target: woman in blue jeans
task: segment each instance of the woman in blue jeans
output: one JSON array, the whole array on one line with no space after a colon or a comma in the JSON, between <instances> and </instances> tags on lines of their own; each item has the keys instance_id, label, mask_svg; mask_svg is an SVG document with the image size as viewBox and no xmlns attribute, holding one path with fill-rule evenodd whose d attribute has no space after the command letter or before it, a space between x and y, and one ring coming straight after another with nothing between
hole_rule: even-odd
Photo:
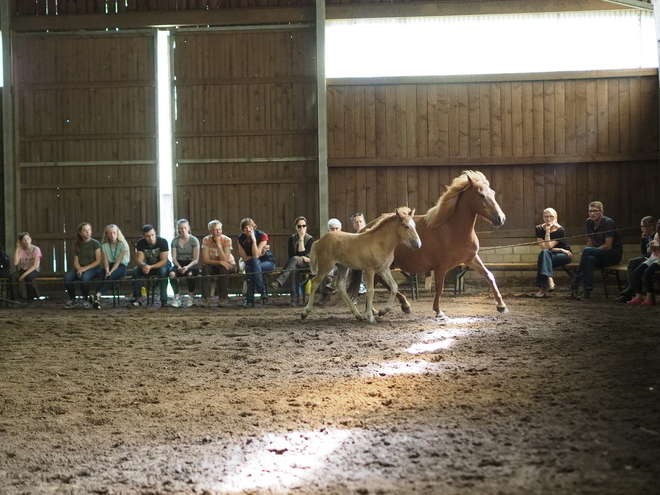
<instances>
[{"instance_id":1,"label":"woman in blue jeans","mask_svg":"<svg viewBox=\"0 0 660 495\"><path fill-rule=\"evenodd\" d=\"M264 280L264 274L274 271L275 265L275 260L269 249L268 240L268 236L265 232L258 230L255 222L250 218L244 218L239 225L243 233L238 236L239 251L241 257L245 263L245 270L247 281L247 297L242 307L254 306L254 297L256 292L260 292L262 305L265 305L268 301L267 291Z\"/></svg>"},{"instance_id":2,"label":"woman in blue jeans","mask_svg":"<svg viewBox=\"0 0 660 495\"><path fill-rule=\"evenodd\" d=\"M555 285L553 279L553 270L571 262L573 255L569 243L564 239L566 236L564 228L557 222L557 212L552 208L546 208L543 212L543 223L536 226L536 234L537 242L541 250L538 256L538 262L536 284L539 289L538 293L533 296L536 298L543 298L547 297L547 291L554 291Z\"/></svg>"}]
</instances>

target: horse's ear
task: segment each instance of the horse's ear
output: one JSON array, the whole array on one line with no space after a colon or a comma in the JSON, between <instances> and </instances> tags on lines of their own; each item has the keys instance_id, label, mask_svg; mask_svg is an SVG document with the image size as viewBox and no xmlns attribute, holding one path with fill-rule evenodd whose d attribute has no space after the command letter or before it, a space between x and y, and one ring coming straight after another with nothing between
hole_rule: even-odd
<instances>
[{"instance_id":1,"label":"horse's ear","mask_svg":"<svg viewBox=\"0 0 660 495\"><path fill-rule=\"evenodd\" d=\"M404 216L401 212L400 209L400 207L397 207L395 210L396 215L400 218Z\"/></svg>"},{"instance_id":2,"label":"horse's ear","mask_svg":"<svg viewBox=\"0 0 660 495\"><path fill-rule=\"evenodd\" d=\"M414 216L415 212L415 209L412 209L410 213L410 216Z\"/></svg>"}]
</instances>

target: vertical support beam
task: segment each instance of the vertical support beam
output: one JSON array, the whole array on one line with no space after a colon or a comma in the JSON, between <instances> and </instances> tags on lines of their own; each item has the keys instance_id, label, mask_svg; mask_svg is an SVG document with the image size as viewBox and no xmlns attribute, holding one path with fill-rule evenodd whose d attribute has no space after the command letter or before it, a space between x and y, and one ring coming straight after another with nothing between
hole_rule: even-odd
<instances>
[{"instance_id":1,"label":"vertical support beam","mask_svg":"<svg viewBox=\"0 0 660 495\"><path fill-rule=\"evenodd\" d=\"M2 53L3 75L2 101L3 149L4 197L4 245L8 253L12 251L15 240L16 228L16 209L17 205L16 196L15 140L14 118L13 83L11 31L11 13L10 2L4 1L0 3L0 28L2 32Z\"/></svg>"},{"instance_id":2,"label":"vertical support beam","mask_svg":"<svg viewBox=\"0 0 660 495\"><path fill-rule=\"evenodd\" d=\"M656 46L659 65L658 76L659 74L658 85L660 90L660 0L652 0L653 10L655 23L656 41ZM660 155L658 158L658 166L660 169ZM659 105L658 111L660 117L660 103ZM660 143L660 135L656 137ZM659 130L660 128L660 121L659 123Z\"/></svg>"},{"instance_id":3,"label":"vertical support beam","mask_svg":"<svg viewBox=\"0 0 660 495\"><path fill-rule=\"evenodd\" d=\"M326 229L324 228L329 218L329 187L328 164L327 125L327 94L325 64L325 0L316 0L316 55L317 65L316 69L317 87L317 127L318 149L318 176L319 224L320 236L324 235Z\"/></svg>"}]
</instances>

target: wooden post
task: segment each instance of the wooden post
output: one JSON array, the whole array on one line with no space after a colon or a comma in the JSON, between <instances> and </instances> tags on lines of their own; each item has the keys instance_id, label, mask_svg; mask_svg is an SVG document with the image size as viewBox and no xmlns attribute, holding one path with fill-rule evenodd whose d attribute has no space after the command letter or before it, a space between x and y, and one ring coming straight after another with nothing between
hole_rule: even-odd
<instances>
[{"instance_id":1,"label":"wooden post","mask_svg":"<svg viewBox=\"0 0 660 495\"><path fill-rule=\"evenodd\" d=\"M11 33L11 15L10 2L0 2L0 28L2 32L3 81L2 96L3 153L4 191L4 246L10 252L15 242L16 226L16 208L17 204L16 193L16 181L14 127L14 117L12 56Z\"/></svg>"},{"instance_id":2,"label":"wooden post","mask_svg":"<svg viewBox=\"0 0 660 495\"><path fill-rule=\"evenodd\" d=\"M320 236L324 236L326 229L324 228L329 218L329 186L328 163L327 128L327 93L325 69L325 1L316 1L316 55L317 64L316 69L317 91L317 112L318 172L319 230Z\"/></svg>"}]
</instances>

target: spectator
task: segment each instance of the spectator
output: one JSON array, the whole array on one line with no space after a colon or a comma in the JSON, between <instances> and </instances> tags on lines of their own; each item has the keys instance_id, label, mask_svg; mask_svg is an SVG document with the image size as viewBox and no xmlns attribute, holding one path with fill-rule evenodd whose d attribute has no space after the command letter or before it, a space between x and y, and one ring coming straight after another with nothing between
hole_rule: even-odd
<instances>
[{"instance_id":1,"label":"spectator","mask_svg":"<svg viewBox=\"0 0 660 495\"><path fill-rule=\"evenodd\" d=\"M65 286L69 299L64 307L68 309L77 307L79 303L76 297L75 282L80 281L81 292L83 299L82 307L87 310L92 306L89 300L89 284L91 280L100 276L101 271L99 267L102 260L102 253L101 246L98 240L92 238L92 229L91 224L84 222L78 226L74 251L74 268L65 274L64 279Z\"/></svg>"},{"instance_id":2,"label":"spectator","mask_svg":"<svg viewBox=\"0 0 660 495\"><path fill-rule=\"evenodd\" d=\"M300 216L295 219L294 223L296 230L288 239L288 252L289 258L281 274L272 282L272 287L276 290L283 286L288 285L290 292L290 305L296 307L299 303L299 296L298 292L299 284L299 271L302 269L309 269L309 256L314 240L312 236L307 233L307 221L304 216Z\"/></svg>"},{"instance_id":3,"label":"spectator","mask_svg":"<svg viewBox=\"0 0 660 495\"><path fill-rule=\"evenodd\" d=\"M228 279L226 275L232 274L237 272L236 262L232 253L232 239L222 233L222 223L218 220L213 220L207 224L209 235L205 236L202 242L203 273L202 290L202 307L210 307L210 298L212 283L217 283L218 307L222 307L226 305L228 300Z\"/></svg>"},{"instance_id":4,"label":"spectator","mask_svg":"<svg viewBox=\"0 0 660 495\"><path fill-rule=\"evenodd\" d=\"M656 232L654 238L649 244L650 256L635 269L633 274L633 278L635 290L635 298L631 299L627 304L636 305L655 305L655 299L653 289L653 282L654 274L660 270L660 233ZM646 289L646 298L644 299L642 293L642 282L644 282ZM660 223L659 221L656 228L660 228Z\"/></svg>"},{"instance_id":5,"label":"spectator","mask_svg":"<svg viewBox=\"0 0 660 495\"><path fill-rule=\"evenodd\" d=\"M104 281L97 289L92 305L96 309L101 309L100 298L108 289L112 283L115 283L126 275L126 268L130 260L129 247L120 229L115 224L110 224L105 228L101 244L102 256L102 270Z\"/></svg>"},{"instance_id":6,"label":"spectator","mask_svg":"<svg viewBox=\"0 0 660 495\"><path fill-rule=\"evenodd\" d=\"M138 307L142 305L143 301L141 293L145 276L156 276L159 280L159 284L161 303L161 308L167 307L167 295L168 273L172 266L168 258L169 254L169 248L167 240L157 235L153 226L149 224L142 227L142 237L136 244L136 259L137 265L133 270L133 290L135 299L132 305Z\"/></svg>"},{"instance_id":7,"label":"spectator","mask_svg":"<svg viewBox=\"0 0 660 495\"><path fill-rule=\"evenodd\" d=\"M351 221L353 226L353 230L356 234L358 232L366 226L366 221L364 215L361 213L354 213L351 217Z\"/></svg>"},{"instance_id":8,"label":"spectator","mask_svg":"<svg viewBox=\"0 0 660 495\"><path fill-rule=\"evenodd\" d=\"M19 283L24 281L26 289L27 304L32 303L37 297L37 293L32 281L39 276L39 270L42 254L39 247L33 245L31 237L28 232L23 232L18 234L18 241L13 256L13 263L17 270L9 276L10 286L10 297L15 301L19 299Z\"/></svg>"},{"instance_id":9,"label":"spectator","mask_svg":"<svg viewBox=\"0 0 660 495\"><path fill-rule=\"evenodd\" d=\"M329 301L331 294L334 289L334 282L338 268L334 266L331 272L325 276L320 286L321 290L322 296L319 302L319 306L325 306ZM327 223L327 228L328 232L342 231L342 224L337 218L331 218Z\"/></svg>"},{"instance_id":10,"label":"spectator","mask_svg":"<svg viewBox=\"0 0 660 495\"><path fill-rule=\"evenodd\" d=\"M244 218L240 223L240 228L243 233L238 236L239 250L240 255L244 262L247 281L247 295L243 307L254 306L254 297L256 292L260 292L262 305L268 304L268 297L263 275L273 271L275 267L275 260L269 249L268 240L268 236L265 232L258 230L255 222L250 218Z\"/></svg>"},{"instance_id":11,"label":"spectator","mask_svg":"<svg viewBox=\"0 0 660 495\"><path fill-rule=\"evenodd\" d=\"M536 282L539 289L538 293L533 296L536 298L543 298L547 297L547 292L552 292L555 288L555 284L553 278L553 270L571 262L573 256L569 243L565 240L566 234L564 229L557 221L557 212L552 208L546 208L543 212L543 223L536 226L536 236L538 244L541 250L538 256L538 264Z\"/></svg>"},{"instance_id":12,"label":"spectator","mask_svg":"<svg viewBox=\"0 0 660 495\"><path fill-rule=\"evenodd\" d=\"M635 290L633 278L633 273L638 266L648 259L650 254L649 249L649 244L653 239L653 237L656 232L656 221L652 216L647 216L641 219L641 233L640 246L641 256L636 257L629 260L627 266L627 275L628 285L614 301L624 303L632 299L635 295Z\"/></svg>"},{"instance_id":13,"label":"spectator","mask_svg":"<svg viewBox=\"0 0 660 495\"><path fill-rule=\"evenodd\" d=\"M586 247L582 251L578 268L574 277L568 288L568 292L576 297L580 282L583 281L584 297L588 299L593 288L593 276L596 269L618 264L622 256L622 243L620 235L613 220L605 215L603 205L599 200L589 203L589 217L586 221L585 226L587 237Z\"/></svg>"},{"instance_id":14,"label":"spectator","mask_svg":"<svg viewBox=\"0 0 660 495\"><path fill-rule=\"evenodd\" d=\"M186 307L192 306L195 295L195 279L199 274L199 265L200 243L196 236L191 236L191 229L188 220L184 219L180 219L177 223L177 227L178 235L171 241L171 256L173 265L168 274L174 294L174 298L171 304L172 307L181 307L181 302L178 277L186 277L188 288L188 296L185 300Z\"/></svg>"}]
</instances>

